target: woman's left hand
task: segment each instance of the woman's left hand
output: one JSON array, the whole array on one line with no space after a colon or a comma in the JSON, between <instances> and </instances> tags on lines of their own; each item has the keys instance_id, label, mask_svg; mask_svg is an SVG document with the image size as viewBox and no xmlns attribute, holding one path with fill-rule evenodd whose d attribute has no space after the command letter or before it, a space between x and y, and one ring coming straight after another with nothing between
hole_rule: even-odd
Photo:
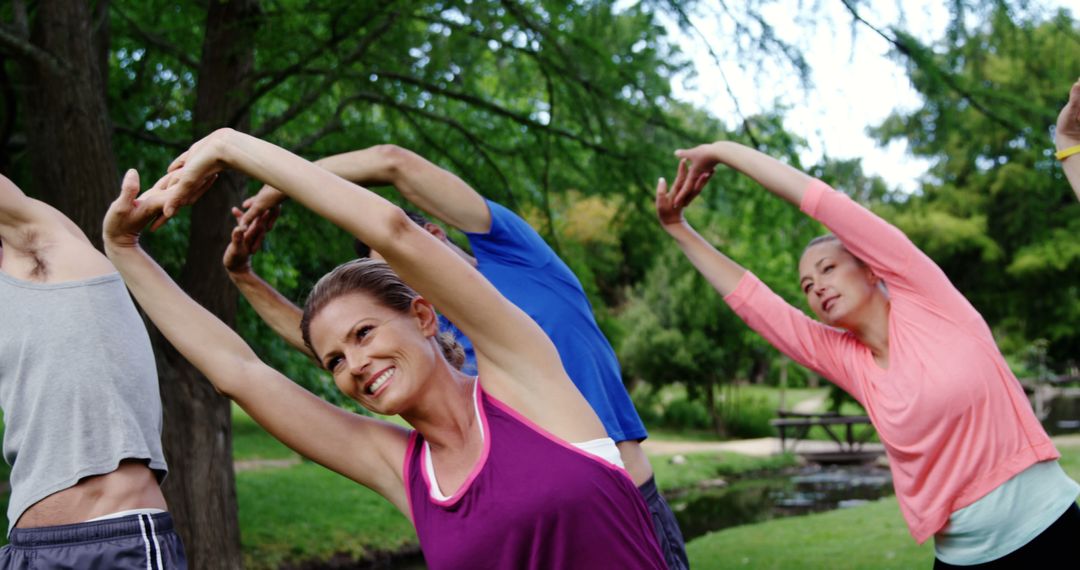
<instances>
[{"instance_id":1,"label":"woman's left hand","mask_svg":"<svg viewBox=\"0 0 1080 570\"><path fill-rule=\"evenodd\" d=\"M1062 109L1058 117L1055 129L1055 145L1059 151L1073 146L1080 145L1080 78L1071 86L1068 103Z\"/></svg>"}]
</instances>

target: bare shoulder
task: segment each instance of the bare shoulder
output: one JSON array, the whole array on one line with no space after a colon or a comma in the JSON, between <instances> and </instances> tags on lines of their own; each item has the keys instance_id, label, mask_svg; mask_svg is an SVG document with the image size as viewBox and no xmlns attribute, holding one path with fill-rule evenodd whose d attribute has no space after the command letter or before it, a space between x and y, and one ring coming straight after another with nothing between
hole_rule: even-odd
<instances>
[{"instance_id":1,"label":"bare shoulder","mask_svg":"<svg viewBox=\"0 0 1080 570\"><path fill-rule=\"evenodd\" d=\"M84 233L60 211L45 203L31 198L24 198L18 217L0 225L0 270L15 278L40 283L53 283L86 279L111 273L116 271L106 257L94 247Z\"/></svg>"}]
</instances>

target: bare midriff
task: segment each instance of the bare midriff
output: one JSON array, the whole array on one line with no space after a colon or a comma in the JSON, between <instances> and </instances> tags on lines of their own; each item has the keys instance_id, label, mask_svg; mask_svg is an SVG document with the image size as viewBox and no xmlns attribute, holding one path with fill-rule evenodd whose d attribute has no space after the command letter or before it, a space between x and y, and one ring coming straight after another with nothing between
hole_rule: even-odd
<instances>
[{"instance_id":1,"label":"bare midriff","mask_svg":"<svg viewBox=\"0 0 1080 570\"><path fill-rule=\"evenodd\" d=\"M78 523L125 510L149 508L166 509L166 503L155 474L143 463L138 461L124 461L114 472L84 478L75 485L46 497L28 508L22 515L15 526L19 528L30 528Z\"/></svg>"}]
</instances>

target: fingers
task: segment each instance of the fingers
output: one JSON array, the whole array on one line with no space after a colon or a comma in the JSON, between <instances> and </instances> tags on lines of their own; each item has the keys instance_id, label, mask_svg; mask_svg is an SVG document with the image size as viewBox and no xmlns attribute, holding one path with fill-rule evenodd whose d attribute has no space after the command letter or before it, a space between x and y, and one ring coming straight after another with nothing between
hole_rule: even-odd
<instances>
[{"instance_id":1,"label":"fingers","mask_svg":"<svg viewBox=\"0 0 1080 570\"><path fill-rule=\"evenodd\" d=\"M716 171L710 170L700 174L696 179L693 188L695 196L700 193Z\"/></svg>"},{"instance_id":2,"label":"fingers","mask_svg":"<svg viewBox=\"0 0 1080 570\"><path fill-rule=\"evenodd\" d=\"M260 250L264 239L267 233L266 228L262 225L260 221L245 234L245 239L247 242L248 250L253 253Z\"/></svg>"},{"instance_id":3,"label":"fingers","mask_svg":"<svg viewBox=\"0 0 1080 570\"><path fill-rule=\"evenodd\" d=\"M253 224L256 218L261 214L261 210L254 204L251 206L247 207L247 209L243 214L238 222L246 226Z\"/></svg>"},{"instance_id":4,"label":"fingers","mask_svg":"<svg viewBox=\"0 0 1080 570\"><path fill-rule=\"evenodd\" d=\"M659 219L663 222L667 208L667 200L668 187L665 179L662 177L658 179L655 197L655 206Z\"/></svg>"},{"instance_id":5,"label":"fingers","mask_svg":"<svg viewBox=\"0 0 1080 570\"><path fill-rule=\"evenodd\" d=\"M281 206L276 206L267 210L266 231L268 232L272 229L281 212Z\"/></svg>"},{"instance_id":6,"label":"fingers","mask_svg":"<svg viewBox=\"0 0 1080 570\"><path fill-rule=\"evenodd\" d=\"M154 190L162 191L169 187L174 177L174 173L168 172L160 178L152 185L151 189Z\"/></svg>"},{"instance_id":7,"label":"fingers","mask_svg":"<svg viewBox=\"0 0 1080 570\"><path fill-rule=\"evenodd\" d=\"M187 160L190 150L184 152L171 162L167 169L170 173L183 167Z\"/></svg>"},{"instance_id":8,"label":"fingers","mask_svg":"<svg viewBox=\"0 0 1080 570\"><path fill-rule=\"evenodd\" d=\"M130 207L137 197L140 190L140 180L138 172L134 169L128 169L124 176L121 187L121 192L118 201L125 205Z\"/></svg>"},{"instance_id":9,"label":"fingers","mask_svg":"<svg viewBox=\"0 0 1080 570\"><path fill-rule=\"evenodd\" d=\"M263 238L267 232L266 221L266 217L260 214L250 226L245 226L244 239L249 246L253 250L257 249Z\"/></svg>"},{"instance_id":10,"label":"fingers","mask_svg":"<svg viewBox=\"0 0 1080 570\"><path fill-rule=\"evenodd\" d=\"M694 191L699 172L696 163L691 164L685 159L680 161L678 177L672 187L673 197L673 203L677 206L682 206L689 202L690 194Z\"/></svg>"},{"instance_id":11,"label":"fingers","mask_svg":"<svg viewBox=\"0 0 1080 570\"><path fill-rule=\"evenodd\" d=\"M151 224L150 229L152 231L156 231L166 223L170 218L167 216L158 214L154 217Z\"/></svg>"},{"instance_id":12,"label":"fingers","mask_svg":"<svg viewBox=\"0 0 1080 570\"><path fill-rule=\"evenodd\" d=\"M230 245L238 252L243 250L245 234L245 227L238 225L233 228L230 237Z\"/></svg>"}]
</instances>

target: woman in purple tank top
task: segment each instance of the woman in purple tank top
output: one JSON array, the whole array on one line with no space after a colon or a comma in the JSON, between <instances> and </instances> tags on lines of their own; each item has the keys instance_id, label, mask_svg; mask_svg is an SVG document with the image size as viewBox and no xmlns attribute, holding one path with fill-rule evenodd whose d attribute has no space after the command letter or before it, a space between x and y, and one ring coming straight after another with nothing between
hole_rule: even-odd
<instances>
[{"instance_id":1,"label":"woman in purple tank top","mask_svg":"<svg viewBox=\"0 0 1080 570\"><path fill-rule=\"evenodd\" d=\"M388 201L271 144L231 130L221 130L196 143L170 166L168 175L140 197L137 173L128 172L120 195L105 219L106 250L142 307L167 338L223 393L236 401L269 432L301 454L382 494L413 521L430 568L665 568L644 501L625 470L587 452L607 436L599 420L566 375L553 344L533 320L501 296L479 273ZM233 169L275 187L378 250L389 265L368 259L344 264L319 281L308 300L302 322L304 340L344 393L375 413L402 416L414 430L341 410L302 389L262 362L234 332L186 296L138 245L138 233L157 216L159 225L206 191L220 172ZM461 374L438 334L436 306L473 341L480 379Z\"/></svg>"}]
</instances>

